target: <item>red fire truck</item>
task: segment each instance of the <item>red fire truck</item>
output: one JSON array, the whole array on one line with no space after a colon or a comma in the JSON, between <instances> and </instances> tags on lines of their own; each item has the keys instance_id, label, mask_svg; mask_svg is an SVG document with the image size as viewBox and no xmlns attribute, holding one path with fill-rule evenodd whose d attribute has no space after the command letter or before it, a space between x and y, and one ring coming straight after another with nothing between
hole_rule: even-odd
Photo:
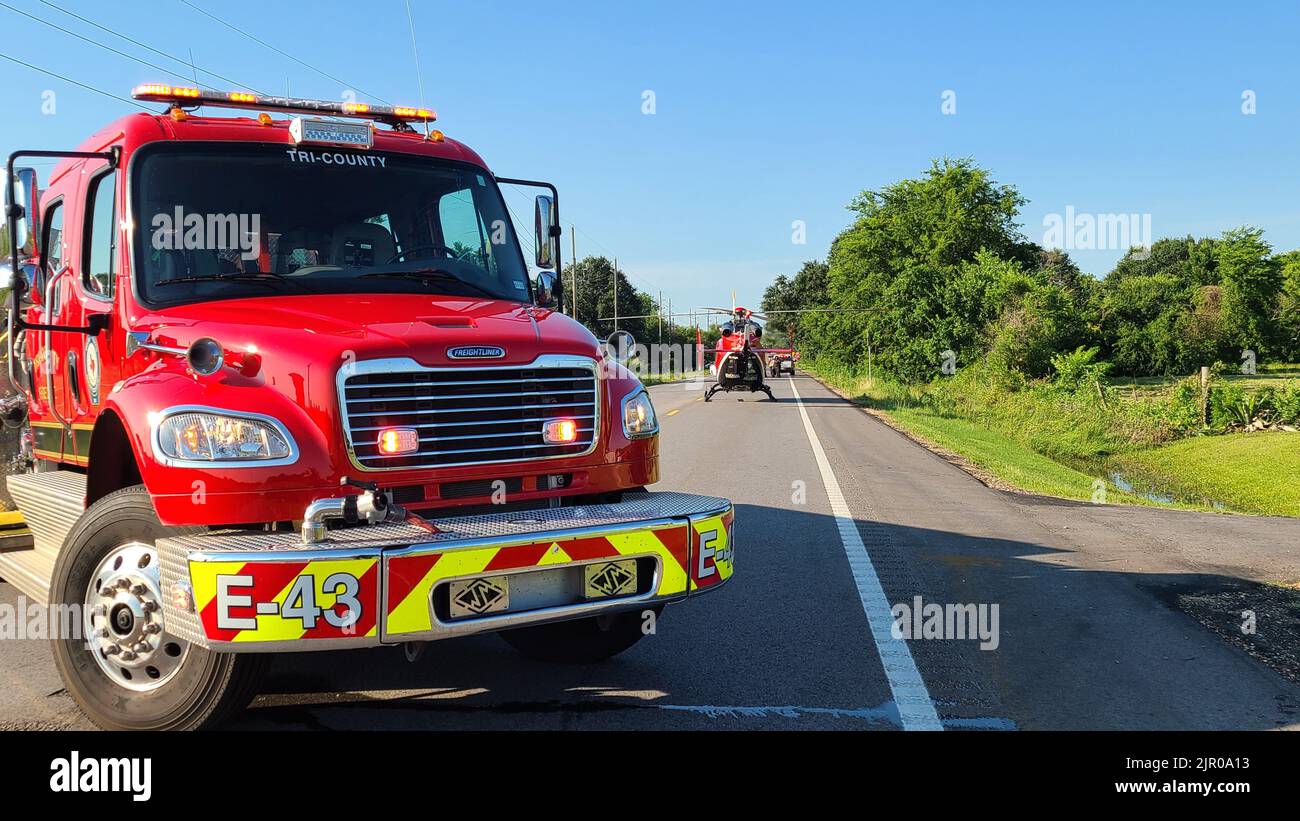
<instances>
[{"instance_id":1,"label":"red fire truck","mask_svg":"<svg viewBox=\"0 0 1300 821\"><path fill-rule=\"evenodd\" d=\"M592 662L615 655L648 634L663 605L717 588L733 574L732 505L726 499L645 490L658 479L658 425L649 396L633 374L606 355L591 333L561 312L558 195L551 184L495 177L472 149L430 128L430 110L142 85L134 98L161 103L159 112L128 115L103 128L75 151L18 151L9 158L5 207L15 258L37 261L30 275L10 282L7 376L14 391L0 410L7 425L20 427L25 471L8 476L8 490L32 534L30 547L0 552L0 576L56 613L55 661L68 690L92 721L109 728L154 729L208 727L247 705L269 653L400 645L494 631L528 656L559 662ZM529 275L499 184L536 185L536 278ZM59 159L43 190L22 159ZM200 106L245 109L248 116L199 116Z\"/></svg>"}]
</instances>

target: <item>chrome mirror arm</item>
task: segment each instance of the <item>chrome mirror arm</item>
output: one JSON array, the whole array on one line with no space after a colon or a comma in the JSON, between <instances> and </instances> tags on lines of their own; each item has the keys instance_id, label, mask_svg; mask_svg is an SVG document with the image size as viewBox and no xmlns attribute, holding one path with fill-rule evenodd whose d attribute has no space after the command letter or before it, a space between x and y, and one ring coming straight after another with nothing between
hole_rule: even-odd
<instances>
[{"instance_id":1,"label":"chrome mirror arm","mask_svg":"<svg viewBox=\"0 0 1300 821\"><path fill-rule=\"evenodd\" d=\"M129 331L126 338L126 354L128 358L143 350L180 356L185 356L188 349L161 345L150 341L151 332L137 331Z\"/></svg>"}]
</instances>

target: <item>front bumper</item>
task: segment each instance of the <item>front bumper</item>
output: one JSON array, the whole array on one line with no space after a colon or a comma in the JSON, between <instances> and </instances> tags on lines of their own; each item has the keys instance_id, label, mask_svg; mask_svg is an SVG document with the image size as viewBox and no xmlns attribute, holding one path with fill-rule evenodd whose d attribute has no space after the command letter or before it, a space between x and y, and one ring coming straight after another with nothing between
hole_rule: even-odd
<instances>
[{"instance_id":1,"label":"front bumper","mask_svg":"<svg viewBox=\"0 0 1300 821\"><path fill-rule=\"evenodd\" d=\"M295 533L221 531L159 540L165 623L169 633L204 647L221 652L277 652L343 648L431 640L660 605L712 590L733 575L733 507L726 499L675 493L630 493L619 503L439 519L437 535L407 524L360 527L331 531L327 541L306 547ZM506 579L512 593L506 608L476 615L458 604L455 617L448 602L451 587L473 579ZM636 562L636 587L608 597L587 598L582 582L587 565Z\"/></svg>"}]
</instances>

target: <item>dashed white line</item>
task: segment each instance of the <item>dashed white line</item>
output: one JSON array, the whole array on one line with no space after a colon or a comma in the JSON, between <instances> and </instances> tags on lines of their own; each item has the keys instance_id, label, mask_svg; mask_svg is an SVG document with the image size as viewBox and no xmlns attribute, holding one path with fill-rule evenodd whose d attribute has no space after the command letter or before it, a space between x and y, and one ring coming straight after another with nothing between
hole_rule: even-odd
<instances>
[{"instance_id":1,"label":"dashed white line","mask_svg":"<svg viewBox=\"0 0 1300 821\"><path fill-rule=\"evenodd\" d=\"M943 726L922 677L905 640L895 638L892 632L893 618L890 605L852 514L810 419L793 378L790 384L825 487L836 524L859 594L860 600L904 730L942 730Z\"/></svg>"}]
</instances>

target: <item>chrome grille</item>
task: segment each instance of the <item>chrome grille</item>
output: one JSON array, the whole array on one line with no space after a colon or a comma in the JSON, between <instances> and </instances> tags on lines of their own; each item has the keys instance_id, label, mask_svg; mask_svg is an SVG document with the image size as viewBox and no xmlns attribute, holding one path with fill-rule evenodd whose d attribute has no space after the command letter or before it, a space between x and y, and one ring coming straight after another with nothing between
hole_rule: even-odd
<instances>
[{"instance_id":1,"label":"chrome grille","mask_svg":"<svg viewBox=\"0 0 1300 821\"><path fill-rule=\"evenodd\" d=\"M567 358L520 367L466 367L423 369L412 363L359 363L346 375L340 374L340 400L344 403L348 442L354 463L366 470L388 470L521 461L581 455L594 449L599 419L598 383L593 364L586 360ZM379 432L390 427L412 428L418 432L419 450L410 454L386 455L378 451ZM557 418L574 419L578 426L578 441L567 445L547 445L541 440L544 421Z\"/></svg>"}]
</instances>

